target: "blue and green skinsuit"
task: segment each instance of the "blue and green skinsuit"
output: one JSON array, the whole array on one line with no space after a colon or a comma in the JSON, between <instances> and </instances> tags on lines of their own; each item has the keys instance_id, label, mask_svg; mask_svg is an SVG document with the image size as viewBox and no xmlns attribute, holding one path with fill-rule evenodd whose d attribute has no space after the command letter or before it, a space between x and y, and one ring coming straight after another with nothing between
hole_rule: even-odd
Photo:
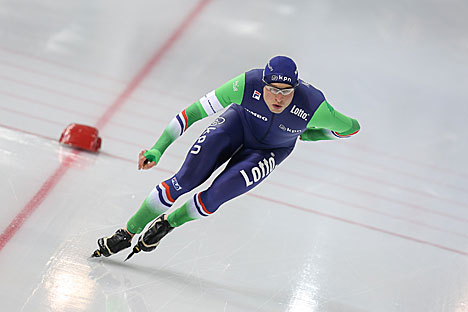
<instances>
[{"instance_id":1,"label":"blue and green skinsuit","mask_svg":"<svg viewBox=\"0 0 468 312\"><path fill-rule=\"evenodd\" d=\"M295 90L291 104L279 114L272 113L263 99L262 69L254 69L236 77L203 97L182 111L171 121L153 147L144 154L150 160L158 162L161 156L170 144L180 136L195 122L228 107L201 135L191 148L180 170L173 176L157 185L147 197L137 212L128 222L127 229L132 233L140 233L149 222L170 208L179 197L203 183L222 164L229 161L224 171L219 174L209 188L193 196L183 205L168 216L168 221L174 228L188 221L208 216L216 211L221 204L250 190L263 181L293 150L298 137L304 141L328 140L338 137L348 137L358 132L360 127L357 121L338 112L326 101L322 92L302 80Z\"/></svg>"}]
</instances>

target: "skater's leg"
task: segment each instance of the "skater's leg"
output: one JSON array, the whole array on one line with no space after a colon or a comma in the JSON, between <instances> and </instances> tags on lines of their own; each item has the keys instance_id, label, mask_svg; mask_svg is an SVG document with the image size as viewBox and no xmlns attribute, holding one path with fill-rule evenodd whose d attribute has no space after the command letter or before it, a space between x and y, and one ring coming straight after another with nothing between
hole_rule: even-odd
<instances>
[{"instance_id":1,"label":"skater's leg","mask_svg":"<svg viewBox=\"0 0 468 312\"><path fill-rule=\"evenodd\" d=\"M177 198L186 192L172 192L178 196L174 199L171 194L171 189L169 186L174 177L170 178L170 179L163 181L153 189L143 202L138 211L128 220L126 228L130 234L139 234L149 222L165 212L171 207Z\"/></svg>"},{"instance_id":2,"label":"skater's leg","mask_svg":"<svg viewBox=\"0 0 468 312\"><path fill-rule=\"evenodd\" d=\"M203 183L214 171L231 157L241 146L243 139L243 130L237 112L233 110L228 110L214 121L202 134L197 140L188 153L183 164L179 170L175 175L157 185L147 197L136 214L132 216L127 224L127 230L132 234L137 234L141 232L148 223L169 209L173 204L177 198Z\"/></svg>"},{"instance_id":3,"label":"skater's leg","mask_svg":"<svg viewBox=\"0 0 468 312\"><path fill-rule=\"evenodd\" d=\"M200 193L197 193L182 206L169 215L168 220L169 224L173 227L179 226L189 221L208 216L215 212L221 204L242 194L252 189L258 185L269 176L276 166L282 162L291 152L293 148L281 148L283 149L261 150L241 149L231 160L223 172L219 175L208 189Z\"/></svg>"},{"instance_id":4,"label":"skater's leg","mask_svg":"<svg viewBox=\"0 0 468 312\"><path fill-rule=\"evenodd\" d=\"M225 162L241 147L243 140L243 129L240 119L235 110L229 108L225 113L218 117L202 134L191 148L180 170L172 177L162 182L154 188L144 201L138 211L128 221L126 229L121 229L112 236L102 238L98 240L99 249L95 251L94 256L108 256L130 246L127 241L132 239L133 235L141 232L150 221L156 218L170 208L178 197L201 184L221 165ZM153 240L162 238L160 231L170 232L171 227L166 221L167 216L163 215L149 227L148 231L144 236L150 247L146 247L141 237L137 246L143 250L153 250L157 244ZM121 240L125 240L125 244L121 244ZM124 236L120 235L125 232Z\"/></svg>"},{"instance_id":5,"label":"skater's leg","mask_svg":"<svg viewBox=\"0 0 468 312\"><path fill-rule=\"evenodd\" d=\"M169 199L163 197L164 193L161 190L162 183L153 189L150 193L145 199L141 205L139 209L130 219L127 223L126 230L131 234L139 234L143 230L147 223L148 223L169 209L172 205L173 201L168 206Z\"/></svg>"}]
</instances>

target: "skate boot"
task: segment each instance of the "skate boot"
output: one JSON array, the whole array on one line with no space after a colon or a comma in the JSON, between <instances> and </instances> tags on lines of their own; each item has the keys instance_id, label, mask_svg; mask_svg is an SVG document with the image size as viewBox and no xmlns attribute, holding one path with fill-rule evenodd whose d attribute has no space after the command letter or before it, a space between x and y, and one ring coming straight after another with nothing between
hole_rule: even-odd
<instances>
[{"instance_id":1,"label":"skate boot","mask_svg":"<svg viewBox=\"0 0 468 312\"><path fill-rule=\"evenodd\" d=\"M132 237L125 229L119 229L112 236L100 238L97 242L99 247L93 254L92 257L98 257L103 256L108 257L126 248L131 247L131 243Z\"/></svg>"},{"instance_id":2,"label":"skate boot","mask_svg":"<svg viewBox=\"0 0 468 312\"><path fill-rule=\"evenodd\" d=\"M154 250L158 245L163 237L169 233L174 229L167 220L168 215L164 214L155 220L144 234L140 236L138 242L134 247L132 251L129 255L125 261L132 257L136 253L137 253L143 250L147 252Z\"/></svg>"}]
</instances>

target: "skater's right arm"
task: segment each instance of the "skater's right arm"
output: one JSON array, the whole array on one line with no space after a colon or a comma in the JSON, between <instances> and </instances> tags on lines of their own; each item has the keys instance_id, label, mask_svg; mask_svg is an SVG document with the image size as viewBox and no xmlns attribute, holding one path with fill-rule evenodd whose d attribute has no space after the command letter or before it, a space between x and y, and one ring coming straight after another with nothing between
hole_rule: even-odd
<instances>
[{"instance_id":1,"label":"skater's right arm","mask_svg":"<svg viewBox=\"0 0 468 312\"><path fill-rule=\"evenodd\" d=\"M150 150L144 151L143 158L156 163L146 166L140 165L141 161L141 155L139 161L139 169L148 169L156 165L162 155L168 147L190 127L193 123L217 112L223 109L233 103L240 104L243 97L245 82L245 72L227 82L220 87L210 92L204 96L198 101L189 106L173 118L163 132L155 144Z\"/></svg>"}]
</instances>

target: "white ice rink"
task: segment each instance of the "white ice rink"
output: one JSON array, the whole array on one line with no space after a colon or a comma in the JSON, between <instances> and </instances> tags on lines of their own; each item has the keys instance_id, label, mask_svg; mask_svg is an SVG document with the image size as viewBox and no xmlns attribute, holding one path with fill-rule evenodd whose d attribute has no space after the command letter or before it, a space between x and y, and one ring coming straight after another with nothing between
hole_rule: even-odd
<instances>
[{"instance_id":1,"label":"white ice rink","mask_svg":"<svg viewBox=\"0 0 468 312\"><path fill-rule=\"evenodd\" d=\"M374 1L370 0L250 1L203 0L191 1L34 1L2 0L0 10L0 311L285 311L292 312L343 311L468 311L468 171L467 161L468 70L468 2L464 0L418 0ZM202 119L168 149L155 169L143 172L136 169L139 150L151 147L172 117L205 94L245 70L263 67L270 56L286 53L297 61L300 77L318 87L336 109L359 120L362 132L350 139L321 142L299 142L293 154L258 188L225 204L211 217L185 224L166 237L155 252L138 254L124 264L127 251L110 258L89 259L98 238L112 233L133 215L151 188L177 171L192 143L214 117ZM57 144L62 130L71 122L98 126L103 142L100 154L79 152ZM186 195L175 204L177 208L187 199Z\"/></svg>"}]
</instances>

